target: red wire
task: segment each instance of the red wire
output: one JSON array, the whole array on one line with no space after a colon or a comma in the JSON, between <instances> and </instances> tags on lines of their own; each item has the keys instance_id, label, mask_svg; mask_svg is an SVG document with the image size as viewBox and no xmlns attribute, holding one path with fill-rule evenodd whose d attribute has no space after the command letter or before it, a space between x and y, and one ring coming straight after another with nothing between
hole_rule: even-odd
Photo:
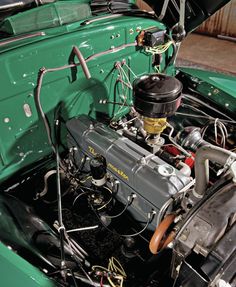
<instances>
[{"instance_id":1,"label":"red wire","mask_svg":"<svg viewBox=\"0 0 236 287\"><path fill-rule=\"evenodd\" d=\"M101 276L100 285L100 287L103 287L103 276Z\"/></svg>"}]
</instances>

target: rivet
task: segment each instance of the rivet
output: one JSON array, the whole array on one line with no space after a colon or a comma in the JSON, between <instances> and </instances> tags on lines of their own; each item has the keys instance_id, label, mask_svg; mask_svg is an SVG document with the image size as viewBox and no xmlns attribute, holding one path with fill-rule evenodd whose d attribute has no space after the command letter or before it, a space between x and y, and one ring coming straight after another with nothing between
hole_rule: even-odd
<instances>
[{"instance_id":1,"label":"rivet","mask_svg":"<svg viewBox=\"0 0 236 287\"><path fill-rule=\"evenodd\" d=\"M7 123L11 122L10 121L10 118L6 117L5 119L4 117L4 122Z\"/></svg>"}]
</instances>

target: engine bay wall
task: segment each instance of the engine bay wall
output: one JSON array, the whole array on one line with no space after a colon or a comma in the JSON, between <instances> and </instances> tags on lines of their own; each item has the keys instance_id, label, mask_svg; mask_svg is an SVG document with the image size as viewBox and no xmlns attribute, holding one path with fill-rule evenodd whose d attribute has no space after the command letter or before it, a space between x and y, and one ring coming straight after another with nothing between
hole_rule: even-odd
<instances>
[{"instance_id":1,"label":"engine bay wall","mask_svg":"<svg viewBox=\"0 0 236 287\"><path fill-rule=\"evenodd\" d=\"M140 30L154 25L165 31L165 25L150 19L135 17L130 18L123 16L112 20L112 25L108 25L111 20L98 21L88 25L81 26L79 22L54 29L48 29L43 36L35 37L29 40L16 41L10 44L0 46L0 67L3 72L1 80L3 92L0 97L0 111L2 118L0 125L0 132L4 135L4 139L0 138L0 180L5 179L18 170L41 159L50 154L51 150L40 115L35 103L35 99L38 86L38 76L44 69L62 67L79 61L72 52L74 46L78 47L85 59L92 55L99 55L87 64L93 79L86 79L80 67L62 69L58 71L45 73L43 79L43 84L40 94L41 105L51 125L52 134L54 134L54 126L53 122L55 106L59 105L65 121L69 118L82 113L90 114L94 118L102 114L112 117L120 107L115 107L111 104L103 105L98 102L101 100L116 101L115 91L109 92L116 84L118 72L115 68L115 62L124 60L138 74L152 70L152 61L150 56L140 51L135 45L135 40ZM127 103L131 100L131 92L127 96ZM122 112L127 112L129 108L123 108ZM67 34L61 33L68 28ZM127 43L132 46L124 47Z\"/></svg>"}]
</instances>

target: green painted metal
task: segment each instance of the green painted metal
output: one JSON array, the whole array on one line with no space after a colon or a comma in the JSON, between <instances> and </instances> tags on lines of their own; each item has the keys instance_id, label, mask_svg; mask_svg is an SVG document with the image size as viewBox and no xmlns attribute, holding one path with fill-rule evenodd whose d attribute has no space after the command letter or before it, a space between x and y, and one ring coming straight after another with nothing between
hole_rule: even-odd
<instances>
[{"instance_id":1,"label":"green painted metal","mask_svg":"<svg viewBox=\"0 0 236 287\"><path fill-rule=\"evenodd\" d=\"M59 1L61 2L52 3L35 8L6 18L2 23L0 27L0 31L8 34L9 35L16 35L28 32L36 31L42 29L61 26L69 23L76 22L80 20L86 19L91 16L91 10L89 4L81 3L77 1Z\"/></svg>"},{"instance_id":2,"label":"green painted metal","mask_svg":"<svg viewBox=\"0 0 236 287\"><path fill-rule=\"evenodd\" d=\"M111 104L103 105L98 102L103 99L122 102L116 95L118 89L121 89L121 84L116 84L120 73L114 68L116 61L125 61L136 75L153 71L151 56L144 53L142 49L133 46L124 48L122 45L134 43L140 30L154 26L165 29L163 24L147 18L129 17L122 16L117 18L94 22L88 25L80 25L82 21L41 31L46 34L27 39L16 38L13 42L5 42L10 39L0 41L0 62L1 78L0 111L1 118L0 123L0 182L23 168L49 155L52 151L47 139L45 129L35 103L35 96L39 71L42 67L53 68L70 64L73 46L77 46L85 58L114 48L121 47L117 50L113 50L90 61L88 65L92 78L86 79L80 67L54 72L46 73L43 79L41 94L41 101L43 109L47 116L53 131L55 108L60 104L62 108L62 113L65 120L83 113L96 117L102 114L108 118L117 117L128 112L130 108L117 106ZM125 65L125 70L131 83L135 77ZM127 104L132 102L131 89L127 93ZM75 56L74 61L79 63Z\"/></svg>"},{"instance_id":3,"label":"green painted metal","mask_svg":"<svg viewBox=\"0 0 236 287\"><path fill-rule=\"evenodd\" d=\"M236 114L236 77L234 76L226 75L208 71L189 68L178 68L189 78L189 82L191 82L191 87L197 92L205 96L220 106L225 110L229 110L229 113Z\"/></svg>"},{"instance_id":4,"label":"green painted metal","mask_svg":"<svg viewBox=\"0 0 236 287\"><path fill-rule=\"evenodd\" d=\"M1 277L1 281L0 285L4 287L39 287L37 286L46 287L51 287L56 286L53 281L47 278L41 271L36 268L19 256L14 252L1 243L0 244L0 259Z\"/></svg>"}]
</instances>

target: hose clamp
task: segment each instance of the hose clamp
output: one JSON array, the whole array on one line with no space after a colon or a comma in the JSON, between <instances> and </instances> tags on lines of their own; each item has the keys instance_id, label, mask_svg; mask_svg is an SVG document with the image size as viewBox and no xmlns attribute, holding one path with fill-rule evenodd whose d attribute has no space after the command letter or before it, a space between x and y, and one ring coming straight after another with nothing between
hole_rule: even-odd
<instances>
[{"instance_id":1,"label":"hose clamp","mask_svg":"<svg viewBox=\"0 0 236 287\"><path fill-rule=\"evenodd\" d=\"M226 161L225 164L222 169L218 170L217 175L218 176L219 176L224 173L228 170L230 169L231 171L231 166L234 165L235 167L235 160L236 160L235 156L231 156L231 154ZM234 169L235 171L232 173L234 173L234 177L236 177L236 170L235 170L236 166Z\"/></svg>"}]
</instances>

